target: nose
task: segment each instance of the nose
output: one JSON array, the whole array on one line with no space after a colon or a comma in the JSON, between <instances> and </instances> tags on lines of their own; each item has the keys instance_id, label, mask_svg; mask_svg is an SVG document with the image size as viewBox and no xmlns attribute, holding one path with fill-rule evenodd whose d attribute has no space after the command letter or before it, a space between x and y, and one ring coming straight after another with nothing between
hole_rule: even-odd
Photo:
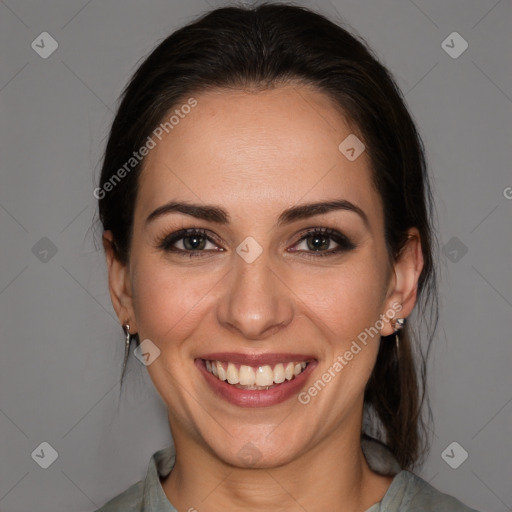
<instances>
[{"instance_id":1,"label":"nose","mask_svg":"<svg viewBox=\"0 0 512 512\"><path fill-rule=\"evenodd\" d=\"M232 271L227 274L223 284L224 290L217 306L217 317L220 324L225 328L238 334L249 340L262 340L277 333L291 322L294 314L293 292L289 289L270 266L265 252L252 263L248 263L236 255Z\"/></svg>"}]
</instances>

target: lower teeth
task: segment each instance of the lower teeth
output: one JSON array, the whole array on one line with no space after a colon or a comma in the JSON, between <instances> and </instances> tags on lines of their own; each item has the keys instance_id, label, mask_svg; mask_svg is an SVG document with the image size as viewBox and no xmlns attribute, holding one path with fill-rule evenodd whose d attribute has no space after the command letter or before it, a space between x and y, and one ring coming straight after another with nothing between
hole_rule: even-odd
<instances>
[{"instance_id":1,"label":"lower teeth","mask_svg":"<svg viewBox=\"0 0 512 512\"><path fill-rule=\"evenodd\" d=\"M233 386L239 389L250 390L267 390L272 388L276 386L278 384L275 384L268 386L245 385L244 385L237 384Z\"/></svg>"}]
</instances>

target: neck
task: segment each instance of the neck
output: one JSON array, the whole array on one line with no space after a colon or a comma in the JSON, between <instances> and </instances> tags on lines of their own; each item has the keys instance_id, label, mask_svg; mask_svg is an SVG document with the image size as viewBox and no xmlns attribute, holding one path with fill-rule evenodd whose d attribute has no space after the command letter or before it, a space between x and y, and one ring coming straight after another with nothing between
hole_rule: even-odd
<instances>
[{"instance_id":1,"label":"neck","mask_svg":"<svg viewBox=\"0 0 512 512\"><path fill-rule=\"evenodd\" d=\"M228 510L261 511L270 509L276 511L302 511L338 510L342 508L344 512L362 512L382 499L393 477L383 477L373 472L368 465L361 449L359 430L351 429L354 434L337 433L305 451L290 463L274 468L243 469L227 464L187 436L173 431L173 436L176 448L176 462L171 475L161 484L170 502L179 510L195 510L203 512L218 512Z\"/></svg>"}]
</instances>

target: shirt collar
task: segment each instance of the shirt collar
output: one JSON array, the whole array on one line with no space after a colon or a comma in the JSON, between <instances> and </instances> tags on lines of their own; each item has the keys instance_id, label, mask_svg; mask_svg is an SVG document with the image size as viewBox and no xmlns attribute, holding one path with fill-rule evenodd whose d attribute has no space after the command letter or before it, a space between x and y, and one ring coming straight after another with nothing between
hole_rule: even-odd
<instances>
[{"instance_id":1,"label":"shirt collar","mask_svg":"<svg viewBox=\"0 0 512 512\"><path fill-rule=\"evenodd\" d=\"M175 464L175 447L171 445L154 453L150 461L144 485L143 498L143 512L178 512L175 508L169 501L160 482L160 478L164 478L168 476Z\"/></svg>"}]
</instances>

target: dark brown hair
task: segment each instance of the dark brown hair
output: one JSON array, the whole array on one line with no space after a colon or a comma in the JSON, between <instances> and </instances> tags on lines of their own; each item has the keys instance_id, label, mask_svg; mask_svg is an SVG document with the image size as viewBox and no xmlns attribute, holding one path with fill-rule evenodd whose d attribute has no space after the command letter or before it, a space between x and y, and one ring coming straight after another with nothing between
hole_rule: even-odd
<instances>
[{"instance_id":1,"label":"dark brown hair","mask_svg":"<svg viewBox=\"0 0 512 512\"><path fill-rule=\"evenodd\" d=\"M238 90L262 90L286 83L300 83L312 85L331 98L345 116L356 126L365 145L372 165L372 178L384 205L385 237L391 261L398 256L407 239L407 229L417 227L421 237L424 265L419 281L416 329L427 326L422 339L425 346L421 350L419 334L412 343L410 321L400 334L400 349L398 354L393 340L382 339L375 368L365 389L365 412L370 412L374 419L372 436L384 442L396 457L402 468L411 469L428 447L427 422L423 416L424 404L431 418L425 391L426 360L437 321L437 299L434 260L436 241L432 227L433 207L423 144L400 91L389 71L381 64L364 40L324 17L305 8L290 5L266 3L255 7L227 7L214 10L173 33L157 46L137 70L122 94L122 99L113 123L105 152L99 187L99 214L104 230L112 230L116 257L124 263L129 260L134 208L139 177L143 160L113 183L114 176L138 150L170 111L191 96L215 88Z\"/></svg>"}]
</instances>

